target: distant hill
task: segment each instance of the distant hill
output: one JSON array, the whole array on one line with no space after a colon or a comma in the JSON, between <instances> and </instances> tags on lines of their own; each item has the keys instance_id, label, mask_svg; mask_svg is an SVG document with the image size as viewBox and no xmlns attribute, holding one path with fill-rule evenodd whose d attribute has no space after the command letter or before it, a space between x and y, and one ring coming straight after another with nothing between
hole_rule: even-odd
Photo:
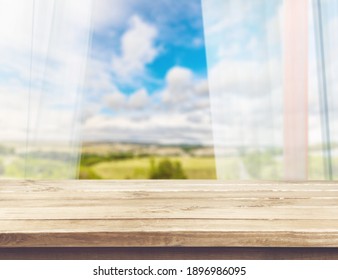
<instances>
[{"instance_id":1,"label":"distant hill","mask_svg":"<svg viewBox=\"0 0 338 280\"><path fill-rule=\"evenodd\" d=\"M147 155L162 156L181 156L179 157L190 156L209 157L214 155L213 147L209 146L193 145L188 145L184 144L180 145L169 145L149 144L127 143L110 143L107 142L103 143L84 143L82 146L82 154L90 154L105 155L113 153L131 153L137 156Z\"/></svg>"}]
</instances>

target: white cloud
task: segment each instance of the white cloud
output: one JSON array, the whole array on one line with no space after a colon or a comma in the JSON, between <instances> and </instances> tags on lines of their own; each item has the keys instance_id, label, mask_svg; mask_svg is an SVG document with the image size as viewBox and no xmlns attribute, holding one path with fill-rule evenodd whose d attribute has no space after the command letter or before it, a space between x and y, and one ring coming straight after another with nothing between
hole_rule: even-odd
<instances>
[{"instance_id":1,"label":"white cloud","mask_svg":"<svg viewBox=\"0 0 338 280\"><path fill-rule=\"evenodd\" d=\"M149 96L146 90L145 89L141 89L130 96L128 102L129 108L134 109L140 109L145 108L146 104L147 106L149 102Z\"/></svg>"},{"instance_id":2,"label":"white cloud","mask_svg":"<svg viewBox=\"0 0 338 280\"><path fill-rule=\"evenodd\" d=\"M189 143L194 143L211 144L211 133L210 126L203 125L195 120L191 121L185 114L170 112L157 112L157 114L152 114L145 118L134 118L130 116L121 116L113 118L100 115L94 117L87 121L84 127L84 132L88 140L102 139L112 141L127 141L144 142L170 144Z\"/></svg>"},{"instance_id":3,"label":"white cloud","mask_svg":"<svg viewBox=\"0 0 338 280\"><path fill-rule=\"evenodd\" d=\"M193 78L193 74L191 70L183 67L176 66L176 67L171 68L168 72L166 76L166 82L167 86L162 95L164 102L168 103L172 103L178 105L178 103L183 101L191 96L193 90L194 84Z\"/></svg>"},{"instance_id":4,"label":"white cloud","mask_svg":"<svg viewBox=\"0 0 338 280\"><path fill-rule=\"evenodd\" d=\"M114 26L115 27L120 24L125 22L125 19L129 17L133 6L137 3L137 0L92 0L92 19L93 27L95 31L99 31L106 28Z\"/></svg>"},{"instance_id":5,"label":"white cloud","mask_svg":"<svg viewBox=\"0 0 338 280\"><path fill-rule=\"evenodd\" d=\"M104 96L104 101L108 106L109 107L115 110L121 110L125 108L127 104L127 97L123 94L119 92L114 92L114 93Z\"/></svg>"},{"instance_id":6,"label":"white cloud","mask_svg":"<svg viewBox=\"0 0 338 280\"><path fill-rule=\"evenodd\" d=\"M187 87L191 85L193 77L193 74L191 70L187 68L177 66L172 68L168 71L166 78L166 80L169 86L181 88Z\"/></svg>"},{"instance_id":7,"label":"white cloud","mask_svg":"<svg viewBox=\"0 0 338 280\"><path fill-rule=\"evenodd\" d=\"M192 42L192 45L197 48L203 46L204 44L204 38L202 37L195 37Z\"/></svg>"},{"instance_id":8,"label":"white cloud","mask_svg":"<svg viewBox=\"0 0 338 280\"><path fill-rule=\"evenodd\" d=\"M113 82L111 78L110 70L110 66L106 63L89 57L87 65L87 70L85 83L86 91L88 91L91 96L99 96L106 93L113 92L117 91L117 88Z\"/></svg>"},{"instance_id":9,"label":"white cloud","mask_svg":"<svg viewBox=\"0 0 338 280\"><path fill-rule=\"evenodd\" d=\"M142 76L144 73L146 65L152 62L158 54L158 50L155 45L155 42L157 34L157 29L151 24L147 23L137 16L133 16L130 20L130 25L128 30L121 36L121 51L120 55L113 55L112 60L112 69L117 77L125 81L129 81L136 76Z\"/></svg>"},{"instance_id":10,"label":"white cloud","mask_svg":"<svg viewBox=\"0 0 338 280\"><path fill-rule=\"evenodd\" d=\"M209 94L209 88L208 81L206 80L201 80L203 81L198 81L195 86L195 91L197 95L202 96L208 96Z\"/></svg>"},{"instance_id":11,"label":"white cloud","mask_svg":"<svg viewBox=\"0 0 338 280\"><path fill-rule=\"evenodd\" d=\"M169 70L166 76L166 83L165 87L162 91L150 96L145 89L141 89L128 96L118 92L105 96L104 101L112 109L124 108L118 115L111 116L98 113L86 119L83 128L85 141L92 140L129 141L168 143L194 143L211 144L212 140L211 130L210 111L208 91L208 85L206 80L198 79L190 69L176 66ZM169 100L164 104L158 101L165 99L166 95Z\"/></svg>"},{"instance_id":12,"label":"white cloud","mask_svg":"<svg viewBox=\"0 0 338 280\"><path fill-rule=\"evenodd\" d=\"M145 89L141 89L128 96L123 93L117 91L111 94L105 95L104 95L102 100L103 102L104 103L100 105L106 106L116 111L120 111L122 110L128 113L132 113L136 110L142 109L146 108L147 105L150 105L150 98L146 90Z\"/></svg>"}]
</instances>

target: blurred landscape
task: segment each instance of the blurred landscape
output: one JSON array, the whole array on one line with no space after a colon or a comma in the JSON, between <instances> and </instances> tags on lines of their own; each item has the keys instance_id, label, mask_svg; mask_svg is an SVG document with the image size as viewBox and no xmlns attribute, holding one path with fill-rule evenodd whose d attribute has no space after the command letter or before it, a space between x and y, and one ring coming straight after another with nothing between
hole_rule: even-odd
<instances>
[{"instance_id":1,"label":"blurred landscape","mask_svg":"<svg viewBox=\"0 0 338 280\"><path fill-rule=\"evenodd\" d=\"M81 154L79 178L82 179L216 179L216 172L214 154L212 147L193 145L168 145L146 144L122 143L88 143L83 145Z\"/></svg>"},{"instance_id":2,"label":"blurred landscape","mask_svg":"<svg viewBox=\"0 0 338 280\"><path fill-rule=\"evenodd\" d=\"M34 146L27 153L24 143L4 143L0 145L0 178L65 179L70 179L76 167L79 179L217 179L216 164L213 147L198 145L170 145L102 142L98 143L84 143L81 148L81 154L74 158L74 150L67 149L57 143ZM262 150L252 150L236 147L238 148L226 148L222 152L218 151L218 165L219 175L218 179L233 180L248 180L252 179L281 180L283 176L283 155L281 149L269 148ZM308 162L310 180L321 180L325 179L322 148L318 145L310 147ZM332 155L334 169L338 164L337 145L333 145Z\"/></svg>"},{"instance_id":3,"label":"blurred landscape","mask_svg":"<svg viewBox=\"0 0 338 280\"><path fill-rule=\"evenodd\" d=\"M191 145L169 145L147 144L123 143L87 143L83 145L81 154L79 178L82 179L217 179L216 164L216 159L213 146ZM251 179L279 180L283 180L283 152L281 148L274 148L270 147L258 150L240 147L229 147L218 151L219 179L230 180L253 180ZM325 180L325 175L322 145L314 145L309 148L308 166L309 180ZM333 165L334 167L338 166L338 145L332 145Z\"/></svg>"},{"instance_id":4,"label":"blurred landscape","mask_svg":"<svg viewBox=\"0 0 338 280\"><path fill-rule=\"evenodd\" d=\"M21 142L12 142L0 144L0 176L7 179L18 178L47 179L65 179L69 178L73 168L78 168L79 179L216 179L216 174L215 161L212 147L193 145L168 145L146 144L122 143L83 143L79 157L74 158L74 150L62 146L56 143L40 144L33 147L31 145L27 153L25 144Z\"/></svg>"}]
</instances>

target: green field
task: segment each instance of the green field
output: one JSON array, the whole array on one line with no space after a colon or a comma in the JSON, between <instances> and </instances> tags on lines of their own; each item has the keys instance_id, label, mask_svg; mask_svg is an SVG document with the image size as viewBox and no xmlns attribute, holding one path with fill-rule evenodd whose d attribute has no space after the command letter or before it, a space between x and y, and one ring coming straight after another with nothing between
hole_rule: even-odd
<instances>
[{"instance_id":1,"label":"green field","mask_svg":"<svg viewBox=\"0 0 338 280\"><path fill-rule=\"evenodd\" d=\"M58 160L47 159L37 158L27 158L29 159L21 158L16 158L11 163L4 167L0 167L0 175L4 176L7 178L24 178L26 175L28 178L41 179L53 179L68 178L73 171L74 167L72 162L66 162Z\"/></svg>"},{"instance_id":2,"label":"green field","mask_svg":"<svg viewBox=\"0 0 338 280\"><path fill-rule=\"evenodd\" d=\"M145 157L143 158L136 158L120 160L114 160L105 162L101 162L90 166L81 166L80 171L82 177L93 177L93 179L97 178L106 179L149 179L149 176L152 158L156 164L164 157ZM215 161L213 157L165 157L173 162L177 161L180 162L183 169L188 179L215 179L216 177ZM229 170L235 171L236 168L235 161L231 160L229 162Z\"/></svg>"},{"instance_id":3,"label":"green field","mask_svg":"<svg viewBox=\"0 0 338 280\"><path fill-rule=\"evenodd\" d=\"M53 147L44 147L26 154L16 151L14 146L0 146L0 178L19 178L50 179L73 178L77 167L79 167L79 179L216 179L216 165L212 147L190 146L172 146L129 144L120 143L116 144L102 143L104 144L89 144L82 147L79 166L76 166L77 157L70 157L70 153L60 149L55 151ZM229 180L262 180L281 180L283 176L283 155L280 150L272 149L263 150L241 151L237 154L233 153L218 159L218 174L220 179ZM328 171L324 169L324 158L320 151L312 149L309 153L308 162L308 174L310 180L323 180L328 179ZM338 169L338 156L332 158L332 167L333 179L337 179Z\"/></svg>"}]
</instances>

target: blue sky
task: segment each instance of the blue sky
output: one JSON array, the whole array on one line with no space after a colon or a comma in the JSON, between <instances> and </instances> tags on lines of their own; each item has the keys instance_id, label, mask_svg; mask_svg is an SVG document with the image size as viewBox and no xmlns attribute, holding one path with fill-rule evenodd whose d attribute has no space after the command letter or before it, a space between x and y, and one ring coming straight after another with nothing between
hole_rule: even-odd
<instances>
[{"instance_id":1,"label":"blue sky","mask_svg":"<svg viewBox=\"0 0 338 280\"><path fill-rule=\"evenodd\" d=\"M81 141L149 142L173 144L185 143L198 144L212 144L210 110L203 31L203 20L200 0L179 1L165 0L152 1L144 0L1 0L6 9L0 9L0 53L0 101L3 107L1 113L3 117L10 116L4 123L0 139L24 141L28 138L35 142L50 140L60 141L72 147Z\"/></svg>"},{"instance_id":2,"label":"blue sky","mask_svg":"<svg viewBox=\"0 0 338 280\"><path fill-rule=\"evenodd\" d=\"M98 2L93 2L93 32L86 84L86 109L84 123L84 139L92 140L175 143L211 143L211 134L209 101L206 78L207 74L206 58L203 31L202 9L200 0L182 1L171 1L167 0L155 1L115 1L103 0ZM114 7L118 8L120 13L108 14ZM139 122L135 127L135 120Z\"/></svg>"},{"instance_id":3,"label":"blue sky","mask_svg":"<svg viewBox=\"0 0 338 280\"><path fill-rule=\"evenodd\" d=\"M0 98L3 130L0 135L1 139L26 139L27 130L36 138L61 139L68 143L77 142L80 134L84 141L114 141L212 144L210 108L212 109L214 131L220 135L218 142L222 144L233 145L244 140L243 145L257 142L270 144L281 143L282 128L282 62L281 48L282 44L282 1L212 0L203 1L203 18L200 0L179 1L165 0L152 1L146 0L35 0L34 19L32 14L33 0L1 0L7 9L0 9L0 77ZM318 120L318 99L315 92L316 86L314 78L310 85L310 123L312 118ZM336 30L337 16L331 9L323 26L329 30ZM336 61L335 41L332 35L327 53L332 61ZM203 27L206 34L209 72L207 80ZM320 135L318 121L313 121L314 134ZM315 58L311 60L311 73L316 77ZM312 59L314 57L314 34L310 45ZM331 5L336 5L336 0L326 0ZM336 88L336 81L332 79L332 88ZM330 104L336 108L336 98Z\"/></svg>"},{"instance_id":4,"label":"blue sky","mask_svg":"<svg viewBox=\"0 0 338 280\"><path fill-rule=\"evenodd\" d=\"M150 94L164 86L165 77L169 69L175 66L187 67L200 76L205 77L207 69L202 24L202 17L201 10L197 9L195 16L196 23L192 24L187 18L171 19L164 23L158 22L153 14L147 14L140 10L134 11L133 16L136 17L145 24L156 27L158 33L152 44L157 51L157 55L152 59L145 66L147 73L150 77L141 81L144 87L148 90ZM112 59L113 54L122 54L120 39L130 27L130 21L126 20L122 25L120 30L115 30L115 26L107 27L102 30L98 30L93 33L91 54L94 59L108 60ZM127 83L119 82L118 79L114 79L114 73L111 73L111 79L117 83L122 90L127 94L137 90L138 86L131 82ZM197 6L200 8L200 0L194 0ZM111 35L114 31L118 35Z\"/></svg>"}]
</instances>

